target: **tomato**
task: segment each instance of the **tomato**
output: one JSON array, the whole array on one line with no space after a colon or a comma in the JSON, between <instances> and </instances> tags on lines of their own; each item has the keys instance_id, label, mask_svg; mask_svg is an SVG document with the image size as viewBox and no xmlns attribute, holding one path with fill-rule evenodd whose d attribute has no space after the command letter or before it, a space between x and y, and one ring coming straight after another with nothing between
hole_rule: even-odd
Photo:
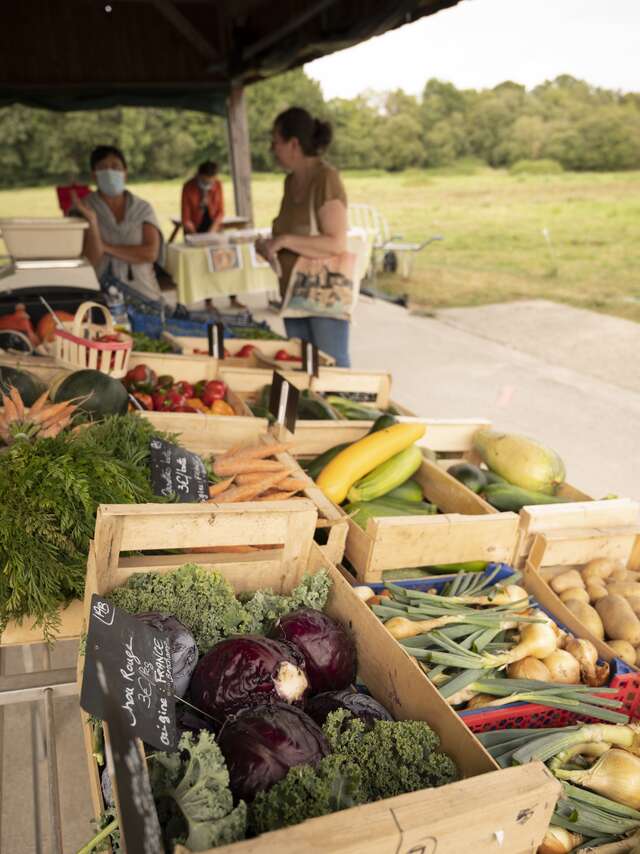
<instances>
[{"instance_id":1,"label":"tomato","mask_svg":"<svg viewBox=\"0 0 640 854\"><path fill-rule=\"evenodd\" d=\"M294 361L299 362L303 360L299 357L294 355L289 354L286 350L280 348L275 355L275 360L288 361Z\"/></svg>"},{"instance_id":2,"label":"tomato","mask_svg":"<svg viewBox=\"0 0 640 854\"><path fill-rule=\"evenodd\" d=\"M204 387L201 397L203 403L207 406L211 406L215 400L222 400L225 398L227 391L227 386L223 381L217 380L210 380Z\"/></svg>"},{"instance_id":3,"label":"tomato","mask_svg":"<svg viewBox=\"0 0 640 854\"><path fill-rule=\"evenodd\" d=\"M194 388L192 384L186 381L178 381L173 388L183 395L187 398L192 398L195 397Z\"/></svg>"},{"instance_id":4,"label":"tomato","mask_svg":"<svg viewBox=\"0 0 640 854\"><path fill-rule=\"evenodd\" d=\"M142 390L146 391L154 387L157 382L157 378L155 372L146 365L142 364L131 369L126 375L123 381L124 385L129 389Z\"/></svg>"},{"instance_id":5,"label":"tomato","mask_svg":"<svg viewBox=\"0 0 640 854\"><path fill-rule=\"evenodd\" d=\"M254 345L246 344L237 352L236 356L240 358L245 358L250 357L253 352L256 348Z\"/></svg>"}]
</instances>

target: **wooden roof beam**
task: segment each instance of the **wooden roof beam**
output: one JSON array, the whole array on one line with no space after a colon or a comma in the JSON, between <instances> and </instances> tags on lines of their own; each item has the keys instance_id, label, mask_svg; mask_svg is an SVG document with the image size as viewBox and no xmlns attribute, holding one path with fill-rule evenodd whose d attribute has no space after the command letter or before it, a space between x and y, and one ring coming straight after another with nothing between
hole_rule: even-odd
<instances>
[{"instance_id":1,"label":"wooden roof beam","mask_svg":"<svg viewBox=\"0 0 640 854\"><path fill-rule=\"evenodd\" d=\"M219 53L202 34L174 4L171 0L152 0L152 4L199 53L210 62L218 61L221 58Z\"/></svg>"}]
</instances>

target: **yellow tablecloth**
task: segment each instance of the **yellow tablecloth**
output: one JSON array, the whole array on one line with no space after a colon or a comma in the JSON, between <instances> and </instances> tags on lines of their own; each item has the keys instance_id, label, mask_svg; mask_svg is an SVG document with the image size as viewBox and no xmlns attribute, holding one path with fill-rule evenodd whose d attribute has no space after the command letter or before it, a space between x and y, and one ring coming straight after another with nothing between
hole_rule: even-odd
<instances>
[{"instance_id":1,"label":"yellow tablecloth","mask_svg":"<svg viewBox=\"0 0 640 854\"><path fill-rule=\"evenodd\" d=\"M189 246L171 243L167 248L166 267L178 286L178 298L181 303L188 305L206 298L226 295L274 291L278 291L278 281L271 268L255 258L252 244L245 243L222 247ZM237 265L239 260L239 266L212 272L211 265L224 266L230 262ZM210 259L209 250L223 250ZM232 255L224 256L225 250L230 250ZM233 257L237 250L237 257Z\"/></svg>"},{"instance_id":2,"label":"yellow tablecloth","mask_svg":"<svg viewBox=\"0 0 640 854\"><path fill-rule=\"evenodd\" d=\"M255 255L252 243L210 246L191 246L184 244L168 244L165 263L166 267L178 286L178 299L182 304L188 305L210 297L261 292L278 291L278 280L271 268ZM353 228L348 232L348 249L358 255L357 278L362 279L368 266L372 247L372 236L363 229ZM211 268L222 267L230 264L234 267L213 272Z\"/></svg>"}]
</instances>

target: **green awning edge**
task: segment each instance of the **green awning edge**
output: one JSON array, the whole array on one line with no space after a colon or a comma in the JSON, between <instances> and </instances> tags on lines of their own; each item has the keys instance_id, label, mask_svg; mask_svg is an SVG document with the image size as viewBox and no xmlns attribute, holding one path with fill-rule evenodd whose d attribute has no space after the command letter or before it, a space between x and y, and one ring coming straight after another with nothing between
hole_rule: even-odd
<instances>
[{"instance_id":1,"label":"green awning edge","mask_svg":"<svg viewBox=\"0 0 640 854\"><path fill-rule=\"evenodd\" d=\"M60 112L81 111L112 108L118 106L175 108L196 111L221 116L226 116L227 91L222 91L220 86L214 88L183 88L139 87L123 89L115 89L98 87L81 91L50 89L13 88L0 85L0 106L8 106L17 104Z\"/></svg>"}]
</instances>

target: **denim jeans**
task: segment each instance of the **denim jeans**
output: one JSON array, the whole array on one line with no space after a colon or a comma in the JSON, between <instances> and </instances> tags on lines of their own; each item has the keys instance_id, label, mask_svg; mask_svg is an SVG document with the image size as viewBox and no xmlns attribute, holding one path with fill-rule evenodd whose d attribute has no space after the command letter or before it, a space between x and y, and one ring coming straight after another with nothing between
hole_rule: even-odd
<instances>
[{"instance_id":1,"label":"denim jeans","mask_svg":"<svg viewBox=\"0 0 640 854\"><path fill-rule=\"evenodd\" d=\"M309 341L319 349L335 358L337 367L350 368L349 349L349 321L319 316L311 316L302 318L284 318L286 332L288 337L294 337Z\"/></svg>"}]
</instances>

